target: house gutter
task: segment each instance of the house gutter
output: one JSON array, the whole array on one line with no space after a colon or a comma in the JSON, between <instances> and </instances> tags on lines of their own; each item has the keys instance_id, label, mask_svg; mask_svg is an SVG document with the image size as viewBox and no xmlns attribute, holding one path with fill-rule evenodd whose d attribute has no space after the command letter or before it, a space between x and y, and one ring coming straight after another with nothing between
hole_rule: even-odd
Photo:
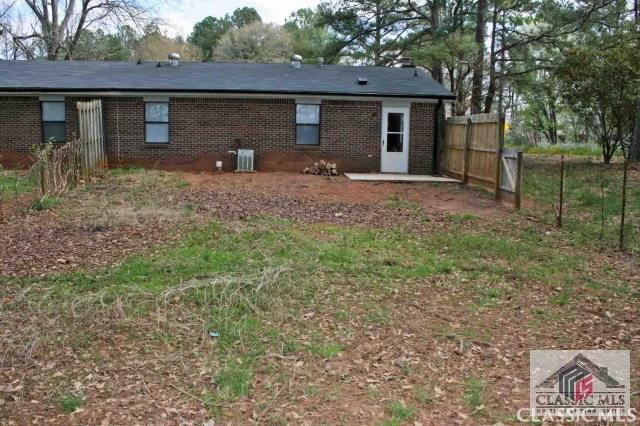
<instances>
[{"instance_id":1,"label":"house gutter","mask_svg":"<svg viewBox=\"0 0 640 426\"><path fill-rule=\"evenodd\" d=\"M434 122L434 140L433 147L432 170L432 174L438 174L439 168L438 160L439 138L439 117L440 109L442 106L442 98L439 98L434 111L435 124Z\"/></svg>"},{"instance_id":2,"label":"house gutter","mask_svg":"<svg viewBox=\"0 0 640 426\"><path fill-rule=\"evenodd\" d=\"M53 88L31 87L0 87L0 94L5 93L15 94L16 93L74 93L99 94L111 96L129 96L141 93L149 93L194 94L214 96L217 95L241 95L282 96L303 95L370 98L398 98L421 99L448 100L455 100L455 96L449 95L421 94L400 93L354 92L309 91L289 91L229 90L191 89L154 89L142 88L130 89L108 88Z\"/></svg>"}]
</instances>

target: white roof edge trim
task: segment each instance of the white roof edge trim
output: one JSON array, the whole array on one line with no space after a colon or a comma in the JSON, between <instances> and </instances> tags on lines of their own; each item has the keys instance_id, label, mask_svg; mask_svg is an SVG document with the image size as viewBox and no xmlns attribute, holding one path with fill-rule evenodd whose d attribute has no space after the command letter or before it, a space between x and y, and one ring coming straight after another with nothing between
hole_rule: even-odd
<instances>
[{"instance_id":1,"label":"white roof edge trim","mask_svg":"<svg viewBox=\"0 0 640 426\"><path fill-rule=\"evenodd\" d=\"M322 98L318 97L297 97L295 98L296 104L321 104L322 100Z\"/></svg>"},{"instance_id":2,"label":"white roof edge trim","mask_svg":"<svg viewBox=\"0 0 640 426\"><path fill-rule=\"evenodd\" d=\"M50 102L57 101L65 101L65 96L63 95L43 95L39 96L39 98L40 101L52 101Z\"/></svg>"},{"instance_id":3,"label":"white roof edge trim","mask_svg":"<svg viewBox=\"0 0 640 426\"><path fill-rule=\"evenodd\" d=\"M144 102L169 102L170 97L168 96L144 96L143 99Z\"/></svg>"}]
</instances>

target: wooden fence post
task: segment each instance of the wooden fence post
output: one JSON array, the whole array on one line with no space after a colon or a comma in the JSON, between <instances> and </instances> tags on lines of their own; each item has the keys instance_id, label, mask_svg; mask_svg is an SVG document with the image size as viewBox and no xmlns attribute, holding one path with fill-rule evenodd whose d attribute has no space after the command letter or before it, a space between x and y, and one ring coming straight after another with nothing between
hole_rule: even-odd
<instances>
[{"instance_id":1,"label":"wooden fence post","mask_svg":"<svg viewBox=\"0 0 640 426\"><path fill-rule=\"evenodd\" d=\"M501 111L498 114L498 120L497 124L498 128L498 143L496 155L496 169L495 178L494 195L495 199L500 199L500 187L502 154L504 146L504 117Z\"/></svg>"},{"instance_id":2,"label":"wooden fence post","mask_svg":"<svg viewBox=\"0 0 640 426\"><path fill-rule=\"evenodd\" d=\"M93 150L93 141L94 137L93 132L93 101L89 101L87 105L87 143L86 148L87 146L88 160L88 174L91 175L93 170L93 159L94 155Z\"/></svg>"},{"instance_id":3,"label":"wooden fence post","mask_svg":"<svg viewBox=\"0 0 640 426\"><path fill-rule=\"evenodd\" d=\"M515 191L515 207L518 211L521 207L522 191L522 183L523 179L522 175L523 167L523 152L519 151L517 154L517 173Z\"/></svg>"},{"instance_id":4,"label":"wooden fence post","mask_svg":"<svg viewBox=\"0 0 640 426\"><path fill-rule=\"evenodd\" d=\"M472 125L471 116L467 116L465 127L465 135L463 156L464 156L463 174L462 183L466 184L468 180L468 176L470 164L470 151L471 135Z\"/></svg>"},{"instance_id":5,"label":"wooden fence post","mask_svg":"<svg viewBox=\"0 0 640 426\"><path fill-rule=\"evenodd\" d=\"M99 126L98 130L99 136L99 147L101 167L106 168L107 166L107 162L105 145L104 134L104 126L101 100L98 100L99 109L98 110L98 118Z\"/></svg>"},{"instance_id":6,"label":"wooden fence post","mask_svg":"<svg viewBox=\"0 0 640 426\"><path fill-rule=\"evenodd\" d=\"M78 117L79 123L80 145L78 148L78 160L79 164L80 174L84 178L85 173L86 169L85 158L85 151L84 147L86 135L85 122L85 117L84 104L79 102L77 105L79 118Z\"/></svg>"}]
</instances>

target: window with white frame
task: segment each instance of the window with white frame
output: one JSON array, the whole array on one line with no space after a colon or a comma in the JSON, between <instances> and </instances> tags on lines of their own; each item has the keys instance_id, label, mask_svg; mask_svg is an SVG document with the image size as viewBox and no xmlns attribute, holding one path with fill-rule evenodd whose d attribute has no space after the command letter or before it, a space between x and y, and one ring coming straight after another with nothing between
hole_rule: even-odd
<instances>
[{"instance_id":1,"label":"window with white frame","mask_svg":"<svg viewBox=\"0 0 640 426\"><path fill-rule=\"evenodd\" d=\"M169 102L145 102L145 139L147 143L156 144L164 144L169 143Z\"/></svg>"},{"instance_id":2,"label":"window with white frame","mask_svg":"<svg viewBox=\"0 0 640 426\"><path fill-rule=\"evenodd\" d=\"M42 134L44 142L64 143L66 138L65 105L65 101L41 101L42 119Z\"/></svg>"},{"instance_id":3,"label":"window with white frame","mask_svg":"<svg viewBox=\"0 0 640 426\"><path fill-rule=\"evenodd\" d=\"M296 104L296 143L300 145L320 145L320 104Z\"/></svg>"}]
</instances>

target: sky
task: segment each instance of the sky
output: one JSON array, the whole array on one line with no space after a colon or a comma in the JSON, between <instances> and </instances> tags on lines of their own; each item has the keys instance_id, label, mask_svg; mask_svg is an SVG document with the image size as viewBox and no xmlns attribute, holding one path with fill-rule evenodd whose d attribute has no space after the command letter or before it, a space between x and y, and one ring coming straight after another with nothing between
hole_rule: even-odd
<instances>
[{"instance_id":1,"label":"sky","mask_svg":"<svg viewBox=\"0 0 640 426\"><path fill-rule=\"evenodd\" d=\"M285 20L293 11L307 7L314 7L321 2L317 0L254 0L246 1L240 0L234 1L212 0L185 0L166 3L160 7L159 13L164 22L163 28L170 36L181 35L186 38L191 32L194 24L208 16L221 17L227 13L231 13L236 9L242 7L253 7L258 11L264 22L272 22L278 24L283 24Z\"/></svg>"}]
</instances>

